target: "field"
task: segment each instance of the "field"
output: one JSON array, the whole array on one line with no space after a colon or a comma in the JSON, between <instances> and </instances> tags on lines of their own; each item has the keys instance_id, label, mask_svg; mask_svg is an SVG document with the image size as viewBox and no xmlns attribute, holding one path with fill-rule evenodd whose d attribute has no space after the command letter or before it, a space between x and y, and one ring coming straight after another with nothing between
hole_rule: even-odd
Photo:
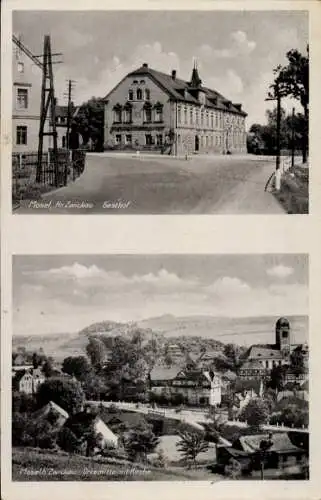
<instances>
[{"instance_id":1,"label":"field","mask_svg":"<svg viewBox=\"0 0 321 500\"><path fill-rule=\"evenodd\" d=\"M12 455L12 477L13 481L122 481L152 481L209 480L214 481L222 479L222 476L212 473L205 468L192 470L187 470L181 467L168 467L166 469L157 469L148 465L145 467L139 464L122 461L115 459L97 459L74 455L70 455L63 453L45 451L33 449L13 448Z\"/></svg>"}]
</instances>

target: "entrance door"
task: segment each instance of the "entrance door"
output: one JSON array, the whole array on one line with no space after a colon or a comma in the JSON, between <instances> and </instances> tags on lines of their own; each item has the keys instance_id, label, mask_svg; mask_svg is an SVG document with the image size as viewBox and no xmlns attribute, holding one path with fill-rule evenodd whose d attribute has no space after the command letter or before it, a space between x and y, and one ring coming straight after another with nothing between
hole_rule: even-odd
<instances>
[{"instance_id":1,"label":"entrance door","mask_svg":"<svg viewBox=\"0 0 321 500\"><path fill-rule=\"evenodd\" d=\"M199 138L196 134L195 139L195 151L199 151Z\"/></svg>"}]
</instances>

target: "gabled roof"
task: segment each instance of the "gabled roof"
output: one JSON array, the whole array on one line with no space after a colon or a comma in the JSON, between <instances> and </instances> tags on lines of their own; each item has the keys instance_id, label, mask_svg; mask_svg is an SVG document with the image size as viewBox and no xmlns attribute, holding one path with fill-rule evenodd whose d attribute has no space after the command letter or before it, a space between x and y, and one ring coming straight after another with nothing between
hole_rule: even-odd
<instances>
[{"instance_id":1,"label":"gabled roof","mask_svg":"<svg viewBox=\"0 0 321 500\"><path fill-rule=\"evenodd\" d=\"M32 379L32 374L27 370L20 370L16 372L14 378L13 377L13 382L20 382L21 379L26 375L30 376Z\"/></svg>"},{"instance_id":2,"label":"gabled roof","mask_svg":"<svg viewBox=\"0 0 321 500\"><path fill-rule=\"evenodd\" d=\"M183 368L182 366L178 366L176 365L168 367L159 365L161 366L154 366L150 374L150 380L155 381L169 380L173 380Z\"/></svg>"},{"instance_id":3,"label":"gabled roof","mask_svg":"<svg viewBox=\"0 0 321 500\"><path fill-rule=\"evenodd\" d=\"M249 360L242 364L242 365L240 369L242 370L245 369L249 369L260 370L264 369L261 364L258 360Z\"/></svg>"},{"instance_id":4,"label":"gabled roof","mask_svg":"<svg viewBox=\"0 0 321 500\"><path fill-rule=\"evenodd\" d=\"M276 433L272 435L272 439L273 443L269 451L280 452L286 452L297 451L301 449L294 445L291 441L287 433ZM242 436L238 439L242 447L243 451L252 452L258 451L260 448L260 441L268 439L268 434L259 434L255 435L250 435Z\"/></svg>"},{"instance_id":5,"label":"gabled roof","mask_svg":"<svg viewBox=\"0 0 321 500\"><path fill-rule=\"evenodd\" d=\"M263 358L268 359L283 359L283 357L281 351L276 348L276 346L272 345L254 345L249 349L248 358L249 359Z\"/></svg>"},{"instance_id":6,"label":"gabled roof","mask_svg":"<svg viewBox=\"0 0 321 500\"><path fill-rule=\"evenodd\" d=\"M170 75L151 68L146 65L142 65L142 66L127 74L123 80L128 77L143 76L148 76L157 84L174 100L199 105L201 104L195 96L195 90L188 81L183 80L176 77L174 78ZM219 109L223 111L228 111L239 115L246 116L247 114L234 105L231 102L216 91L199 85L198 89L206 94L206 105L211 107L214 109ZM106 95L104 99L107 100L113 90Z\"/></svg>"},{"instance_id":7,"label":"gabled roof","mask_svg":"<svg viewBox=\"0 0 321 500\"><path fill-rule=\"evenodd\" d=\"M49 401L46 405L39 410L33 414L33 418L37 419L37 418L45 416L50 412L52 411L53 413L58 414L66 420L69 418L69 415L67 411L66 411L53 401Z\"/></svg>"}]
</instances>

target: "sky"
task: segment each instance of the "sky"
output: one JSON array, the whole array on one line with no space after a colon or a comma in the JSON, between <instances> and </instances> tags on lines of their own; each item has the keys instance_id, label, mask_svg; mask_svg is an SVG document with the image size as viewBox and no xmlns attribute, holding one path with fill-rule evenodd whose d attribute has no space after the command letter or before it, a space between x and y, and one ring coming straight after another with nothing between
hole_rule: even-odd
<instances>
[{"instance_id":1,"label":"sky","mask_svg":"<svg viewBox=\"0 0 321 500\"><path fill-rule=\"evenodd\" d=\"M63 63L54 66L56 93L59 103L63 102L68 78L75 80L73 95L76 104L80 104L93 96L103 97L129 72L147 62L150 67L168 73L175 68L179 77L189 81L194 60L196 60L203 84L216 90L232 101L241 103L248 114L247 125L266 122L265 111L275 105L265 101L269 85L273 82L273 70L277 65L286 63L286 52L294 47L305 54L308 37L308 14L304 11L209 11L205 12L163 11L85 11L15 11L13 15L13 34L20 35L23 43L36 55L41 54L44 34L50 34L53 52L63 52ZM297 111L302 111L300 104L288 99L282 103L288 112L294 106Z\"/></svg>"},{"instance_id":2,"label":"sky","mask_svg":"<svg viewBox=\"0 0 321 500\"><path fill-rule=\"evenodd\" d=\"M136 321L168 314L177 316L206 315L221 317L252 317L308 314L308 259L306 255L266 255L112 255L98 256L69 255L61 256L13 256L13 335L29 335L67 332L74 333L95 322L106 320L125 322Z\"/></svg>"}]
</instances>

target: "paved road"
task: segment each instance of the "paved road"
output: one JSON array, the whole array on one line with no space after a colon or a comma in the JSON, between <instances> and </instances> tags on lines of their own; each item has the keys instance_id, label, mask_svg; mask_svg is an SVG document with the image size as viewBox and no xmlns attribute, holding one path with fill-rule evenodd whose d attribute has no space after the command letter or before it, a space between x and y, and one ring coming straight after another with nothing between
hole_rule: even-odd
<instances>
[{"instance_id":1,"label":"paved road","mask_svg":"<svg viewBox=\"0 0 321 500\"><path fill-rule=\"evenodd\" d=\"M153 409L141 403L138 407L134 403L120 402L101 402L104 406L108 407L111 405L115 405L119 408L125 410L129 410L145 414L156 413L154 414L161 413L163 416L186 422L200 429L203 429L202 424L211 422L207 415L208 411L201 411L183 410L177 413L173 408L159 408ZM296 428L272 425L265 425L261 427L266 431L270 431L281 430L285 432L293 431L305 433L309 432L309 429ZM243 428L248 426L247 423L227 420L224 424L229 425L236 425ZM100 402L90 401L91 404L101 404Z\"/></svg>"},{"instance_id":2,"label":"paved road","mask_svg":"<svg viewBox=\"0 0 321 500\"><path fill-rule=\"evenodd\" d=\"M85 172L74 183L44 196L43 202L50 206L28 205L17 210L21 213L28 213L32 211L38 213L54 213L157 214L210 214L214 213L225 214L251 213L256 214L280 214L284 211L270 192L264 192L264 185L275 167L273 161L250 157L195 156L187 160L167 157L120 155L104 154L88 154Z\"/></svg>"}]
</instances>

